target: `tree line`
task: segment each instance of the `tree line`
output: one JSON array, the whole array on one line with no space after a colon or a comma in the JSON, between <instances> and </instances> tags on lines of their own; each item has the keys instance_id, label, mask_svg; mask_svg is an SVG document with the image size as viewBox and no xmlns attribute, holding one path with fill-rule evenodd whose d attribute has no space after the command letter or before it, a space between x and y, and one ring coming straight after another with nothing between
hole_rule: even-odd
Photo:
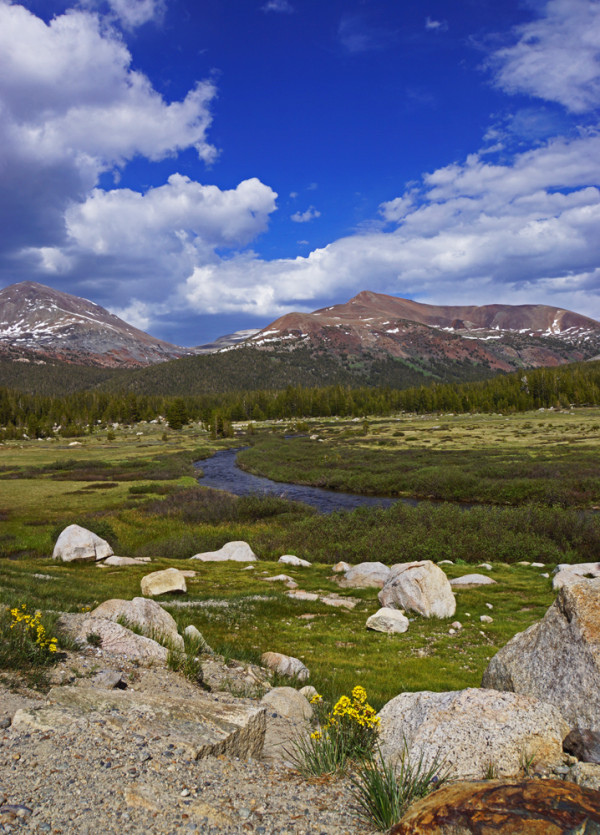
<instances>
[{"instance_id":1,"label":"tree line","mask_svg":"<svg viewBox=\"0 0 600 835\"><path fill-rule=\"evenodd\" d=\"M281 390L261 390L177 397L91 390L75 392L65 396L33 395L5 387L0 388L0 437L7 439L21 436L44 437L58 433L72 436L117 423L130 425L145 420L165 419L173 430L199 420L218 434L227 434L232 422L336 416L344 417L383 416L398 412L425 413L514 412L542 408L564 408L570 405L600 405L600 362L588 362L518 372L475 382L455 384L436 383L405 388L330 385L323 387L290 386Z\"/></svg>"}]
</instances>

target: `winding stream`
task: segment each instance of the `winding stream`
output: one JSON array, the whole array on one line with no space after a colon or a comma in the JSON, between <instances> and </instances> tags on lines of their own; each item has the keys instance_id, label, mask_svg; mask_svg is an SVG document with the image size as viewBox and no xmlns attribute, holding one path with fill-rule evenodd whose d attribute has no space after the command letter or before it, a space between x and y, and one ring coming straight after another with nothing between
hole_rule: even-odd
<instances>
[{"instance_id":1,"label":"winding stream","mask_svg":"<svg viewBox=\"0 0 600 835\"><path fill-rule=\"evenodd\" d=\"M276 482L270 479L247 473L236 466L236 455L242 448L219 450L213 457L196 461L194 467L201 468L204 474L198 481L201 485L227 491L239 496L251 494L265 494L278 496L314 506L320 513L329 513L339 510L352 510L360 506L381 507L389 507L398 500L386 497L375 497L334 491L313 487L289 483ZM418 500L404 499L408 504L416 505Z\"/></svg>"}]
</instances>

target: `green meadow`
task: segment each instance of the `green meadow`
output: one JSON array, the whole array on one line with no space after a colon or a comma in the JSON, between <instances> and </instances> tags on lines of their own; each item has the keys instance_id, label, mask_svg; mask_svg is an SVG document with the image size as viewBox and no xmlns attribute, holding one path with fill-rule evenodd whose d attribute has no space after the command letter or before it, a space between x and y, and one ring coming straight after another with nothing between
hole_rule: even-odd
<instances>
[{"instance_id":1,"label":"green meadow","mask_svg":"<svg viewBox=\"0 0 600 835\"><path fill-rule=\"evenodd\" d=\"M184 598L167 597L163 602L182 628L193 622L215 650L227 656L257 661L263 651L275 650L301 658L312 672L311 684L332 697L362 683L376 708L402 690L439 690L478 686L489 658L514 635L541 617L554 598L549 575L557 563L597 559L600 542L600 517L590 510L600 502L598 455L600 413L596 408L512 415L406 416L382 420L312 420L301 425L258 422L252 434L214 441L196 425L164 435L164 427L142 424L116 430L111 441L103 431L79 439L80 447L63 440L8 442L0 446L0 603L43 609L49 630L59 611L79 611L111 597L136 597L143 574L170 566L196 570ZM443 567L450 578L472 572L480 562L491 562L494 586L457 592L457 614L450 620L428 620L415 615L406 634L389 636L365 630L365 620L378 609L376 590L340 589L330 567L341 558L351 562L378 560L388 564L416 559L454 560ZM399 502L389 510L367 509L321 516L307 506L272 497L235 497L197 485L193 462L222 447L251 445L241 456L245 467L275 478L361 492L427 498L415 508ZM153 557L149 568L59 564L50 559L54 542L61 528L76 521L108 539L117 554ZM188 562L189 556L239 538L249 542L260 559L249 571L241 564ZM293 577L301 589L324 596L335 593L358 601L352 610L288 598L285 587L265 579L281 572ZM309 569L277 564L283 553L293 553L314 563ZM323 443L305 437L283 439L294 429L323 438ZM463 624L455 635L448 634L453 619ZM544 568L519 565L520 561L545 563ZM481 615L492 615L493 624L481 624ZM467 511L462 502L476 503Z\"/></svg>"}]
</instances>

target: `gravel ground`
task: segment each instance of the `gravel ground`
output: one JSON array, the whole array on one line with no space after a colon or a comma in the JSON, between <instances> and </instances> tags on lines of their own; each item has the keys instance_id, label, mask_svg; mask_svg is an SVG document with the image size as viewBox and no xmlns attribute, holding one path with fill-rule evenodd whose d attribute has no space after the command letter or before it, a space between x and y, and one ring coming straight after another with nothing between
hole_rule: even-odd
<instances>
[{"instance_id":1,"label":"gravel ground","mask_svg":"<svg viewBox=\"0 0 600 835\"><path fill-rule=\"evenodd\" d=\"M0 832L44 832L68 835L101 835L113 833L200 833L204 835L250 833L261 835L365 835L371 830L360 821L347 779L308 782L286 766L259 761L212 757L196 761L185 759L185 753L149 735L125 734L97 717L91 721L76 721L70 726L51 731L33 730L26 732L10 727L8 718L19 706L30 706L37 695L24 691L19 694L0 688L0 733ZM172 673L140 671L136 687L145 684L149 690L166 685L167 678L180 693L192 685ZM55 682L73 677L73 660L54 672ZM97 654L93 659L77 658L80 669L98 662Z\"/></svg>"}]
</instances>

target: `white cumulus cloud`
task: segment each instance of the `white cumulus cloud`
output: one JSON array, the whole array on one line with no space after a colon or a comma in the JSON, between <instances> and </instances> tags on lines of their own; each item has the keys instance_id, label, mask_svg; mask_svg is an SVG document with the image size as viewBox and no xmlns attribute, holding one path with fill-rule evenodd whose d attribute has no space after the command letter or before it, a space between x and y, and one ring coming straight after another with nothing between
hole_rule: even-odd
<instances>
[{"instance_id":1,"label":"white cumulus cloud","mask_svg":"<svg viewBox=\"0 0 600 835\"><path fill-rule=\"evenodd\" d=\"M583 113L600 106L600 2L596 0L549 0L540 18L516 28L514 42L495 51L488 62L494 70L497 85L507 92L528 94L545 100L558 102L573 113Z\"/></svg>"}]
</instances>

